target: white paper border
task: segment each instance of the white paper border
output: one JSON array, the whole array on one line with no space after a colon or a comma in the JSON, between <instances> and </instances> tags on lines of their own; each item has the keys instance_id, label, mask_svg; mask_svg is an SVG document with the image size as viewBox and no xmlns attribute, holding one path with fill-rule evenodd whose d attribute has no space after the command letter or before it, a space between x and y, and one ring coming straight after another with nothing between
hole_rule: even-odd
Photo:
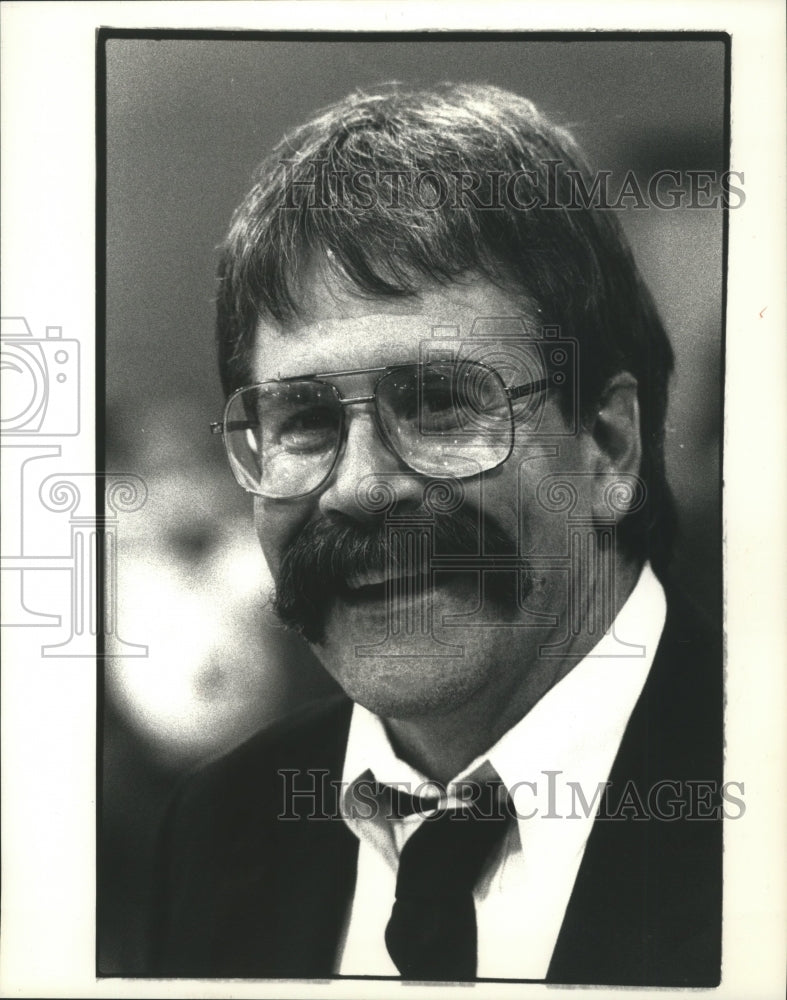
<instances>
[{"instance_id":1,"label":"white paper border","mask_svg":"<svg viewBox=\"0 0 787 1000\"><path fill-rule=\"evenodd\" d=\"M785 626L785 489L787 340L785 318L785 85L784 12L781 0L718 2L492 4L302 3L3 3L2 8L3 314L24 314L36 335L54 323L82 345L82 432L64 452L75 469L93 469L94 272L95 246L95 29L100 26L125 27L400 30L429 28L523 30L728 30L732 35L732 168L745 173L746 206L731 214L726 347L725 506L727 640L727 778L745 781L746 816L725 830L725 917L722 997L772 998L785 995L785 708L787 697ZM2 720L3 887L0 980L3 996L127 997L394 996L436 996L446 989L366 982L272 983L95 979L95 668L89 659L43 661L30 629L3 629ZM545 985L482 985L483 996L542 996ZM587 990L587 995L661 996L674 990Z\"/></svg>"}]
</instances>

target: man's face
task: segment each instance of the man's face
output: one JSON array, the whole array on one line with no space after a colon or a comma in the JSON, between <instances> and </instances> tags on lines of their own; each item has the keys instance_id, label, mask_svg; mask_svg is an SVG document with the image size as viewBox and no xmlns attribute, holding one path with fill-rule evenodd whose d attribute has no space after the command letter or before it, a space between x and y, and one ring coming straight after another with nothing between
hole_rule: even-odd
<instances>
[{"instance_id":1,"label":"man's face","mask_svg":"<svg viewBox=\"0 0 787 1000\"><path fill-rule=\"evenodd\" d=\"M567 553L565 517L537 500L536 488L547 474L582 471L588 463L585 434L569 435L556 400L547 392L537 430L533 421L523 420L516 430L512 456L496 469L461 481L463 495L458 510L444 516L423 492L432 479L411 471L381 440L369 402L345 408L345 443L330 477L316 492L295 500L255 499L255 524L276 585L286 585L296 625L309 636L318 658L351 698L384 717L401 718L451 711L477 695L504 703L553 666L538 657L538 646L565 634L566 570L543 565L523 574L501 568L505 556L561 557ZM423 360L423 346L434 341L436 327L459 328L458 353L479 360L503 359L502 378L507 386L529 382L541 364L534 347L516 351L468 341L477 318L514 317L522 313L510 296L484 280L425 286L415 299L371 299L354 295L315 269L297 322L286 331L265 322L258 324L253 365L254 381L388 366ZM477 566L458 570L441 568L426 586L418 531L407 528L413 517L434 526L433 556L486 554L498 558L484 574ZM371 394L376 374L335 381L344 398ZM374 497L395 495L396 507L375 506ZM532 336L538 329L532 317L523 317ZM393 561L390 550L406 538ZM305 610L297 601L308 592ZM442 530L454 518L454 530Z\"/></svg>"}]
</instances>

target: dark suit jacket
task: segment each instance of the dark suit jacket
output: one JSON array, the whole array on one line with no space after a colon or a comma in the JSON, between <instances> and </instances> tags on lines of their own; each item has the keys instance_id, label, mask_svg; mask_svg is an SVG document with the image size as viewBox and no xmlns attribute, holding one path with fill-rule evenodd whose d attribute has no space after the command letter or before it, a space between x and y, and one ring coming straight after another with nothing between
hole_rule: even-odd
<instances>
[{"instance_id":1,"label":"dark suit jacket","mask_svg":"<svg viewBox=\"0 0 787 1000\"><path fill-rule=\"evenodd\" d=\"M340 818L308 818L314 814L338 817L338 792L331 779L339 782L352 704L343 697L312 707L260 734L192 778L177 797L166 821L158 880L159 900L152 937L154 947L151 974L164 976L321 978L331 976L338 940L353 893L358 843ZM621 819L595 819L549 968L548 981L557 983L712 986L720 981L722 839L718 791L722 778L722 670L720 642L700 625L689 607L670 601L666 626L648 680L632 715L614 763L600 816L621 813ZM670 799L694 795L693 813L714 818L659 819L648 805L649 791L660 781L677 782L662 793L662 810ZM302 789L313 781L317 795L295 801L296 819L280 820L284 780ZM698 781L712 783L704 787L685 783Z\"/></svg>"}]
</instances>

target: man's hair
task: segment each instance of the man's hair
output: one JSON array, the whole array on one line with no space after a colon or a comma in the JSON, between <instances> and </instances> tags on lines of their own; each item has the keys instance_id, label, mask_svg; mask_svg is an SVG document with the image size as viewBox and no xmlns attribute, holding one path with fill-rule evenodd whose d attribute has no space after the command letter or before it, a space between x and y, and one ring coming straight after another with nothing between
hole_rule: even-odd
<instances>
[{"instance_id":1,"label":"man's hair","mask_svg":"<svg viewBox=\"0 0 787 1000\"><path fill-rule=\"evenodd\" d=\"M358 293L373 297L414 295L428 281L446 284L475 273L504 289L523 305L523 314L537 316L578 342L579 401L582 418L591 420L608 378L625 369L637 378L643 451L640 474L648 490L644 505L621 522L618 538L625 550L664 569L674 529L674 507L665 476L663 446L668 383L673 361L671 346L650 294L642 280L614 212L592 208L592 198L577 197L579 176L586 195L592 188L590 172L570 133L546 120L531 102L493 86L444 84L429 90L408 90L392 85L372 94L352 93L285 137L259 167L254 185L235 213L221 253L217 307L217 331L220 372L226 393L251 381L250 358L256 324L263 317L285 325L298 317L301 277L308 262L319 258ZM570 386L560 403L566 414L574 405Z\"/></svg>"}]
</instances>

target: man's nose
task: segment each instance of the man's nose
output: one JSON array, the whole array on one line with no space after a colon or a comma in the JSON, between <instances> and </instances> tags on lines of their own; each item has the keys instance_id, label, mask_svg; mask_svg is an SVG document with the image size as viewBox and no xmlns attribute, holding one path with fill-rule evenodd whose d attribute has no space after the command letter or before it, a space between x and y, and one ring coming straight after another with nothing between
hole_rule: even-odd
<instances>
[{"instance_id":1,"label":"man's nose","mask_svg":"<svg viewBox=\"0 0 787 1000\"><path fill-rule=\"evenodd\" d=\"M339 513L359 521L374 521L391 509L394 504L400 511L403 504L415 508L423 503L423 478L408 469L383 441L373 416L369 411L354 408L346 413L347 426L345 443L327 486L320 496L319 505L322 514Z\"/></svg>"}]
</instances>

